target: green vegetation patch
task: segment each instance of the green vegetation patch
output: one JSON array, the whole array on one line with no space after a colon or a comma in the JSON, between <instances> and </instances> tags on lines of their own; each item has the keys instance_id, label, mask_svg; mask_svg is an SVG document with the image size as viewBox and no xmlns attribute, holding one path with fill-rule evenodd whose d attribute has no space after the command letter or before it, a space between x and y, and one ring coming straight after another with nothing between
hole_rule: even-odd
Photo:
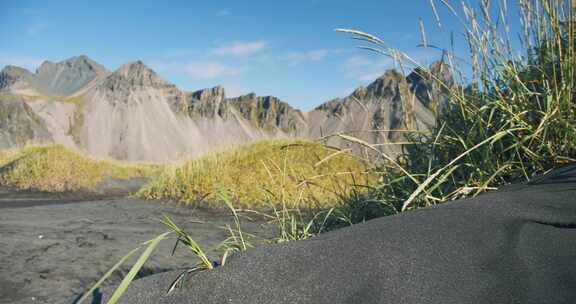
<instances>
[{"instance_id":1,"label":"green vegetation patch","mask_svg":"<svg viewBox=\"0 0 576 304\"><path fill-rule=\"evenodd\" d=\"M462 2L461 10L457 10L443 0L438 8L444 10L462 23L463 33L469 47L469 66L449 52L444 53L445 67L433 73L397 49L391 48L379 38L368 33L352 29L338 29L367 44L363 48L396 58L400 66L416 66L420 77L429 79L431 85L441 89L447 98L444 104L439 97L430 103L440 103L436 126L429 135L415 133L409 135L414 144L406 145L398 161L392 161L385 155L379 158L386 160L381 169L383 182L366 199L366 203L354 201L334 213L347 224L472 196L512 183L531 180L535 176L569 163L576 163L576 30L575 7L573 1L520 0L518 4L524 29L515 35L509 35L506 15L509 11L503 3L480 1L478 5ZM471 78L465 75L471 66ZM448 72L453 80L445 77ZM522 37L518 42L514 37Z\"/></svg>"},{"instance_id":2,"label":"green vegetation patch","mask_svg":"<svg viewBox=\"0 0 576 304\"><path fill-rule=\"evenodd\" d=\"M122 179L128 179L134 177L151 176L156 170L152 167L141 165L125 165L115 162L91 159L79 153L70 150L60 145L50 145L48 146L30 146L17 150L0 152L0 185L12 187L22 190L27 190L31 189L52 192L76 191L81 190L89 191L96 190L96 186L106 177Z\"/></svg>"},{"instance_id":3,"label":"green vegetation patch","mask_svg":"<svg viewBox=\"0 0 576 304\"><path fill-rule=\"evenodd\" d=\"M221 189L226 189L235 201L236 206L251 208L266 208L272 205L309 206L327 207L336 203L354 191L363 191L376 181L376 177L367 165L353 155L328 148L320 144L302 140L268 140L209 155L186 163L180 167L168 169L139 193L142 197L150 199L169 199L186 203L197 203L203 206L216 207L224 206L215 194Z\"/></svg>"}]
</instances>

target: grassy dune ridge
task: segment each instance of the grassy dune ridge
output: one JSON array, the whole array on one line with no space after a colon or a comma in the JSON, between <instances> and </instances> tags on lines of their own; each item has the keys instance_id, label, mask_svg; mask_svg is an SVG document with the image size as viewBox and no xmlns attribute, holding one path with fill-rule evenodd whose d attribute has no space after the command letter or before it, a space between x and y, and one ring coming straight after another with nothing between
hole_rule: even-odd
<instances>
[{"instance_id":1,"label":"grassy dune ridge","mask_svg":"<svg viewBox=\"0 0 576 304\"><path fill-rule=\"evenodd\" d=\"M52 192L77 191L81 190L86 191L95 190L97 185L106 177L121 179L128 179L133 177L152 176L157 169L147 165L129 165L114 161L98 160L88 157L59 145L31 145L20 149L0 151L0 185L12 187L22 190L38 190Z\"/></svg>"},{"instance_id":2,"label":"grassy dune ridge","mask_svg":"<svg viewBox=\"0 0 576 304\"><path fill-rule=\"evenodd\" d=\"M170 199L188 204L193 203L211 207L224 207L214 194L220 189L228 190L233 198L237 207L271 207L270 203L322 207L334 204L354 191L363 192L376 182L377 177L368 165L352 155L328 148L318 143L302 140L266 140L209 155L190 161L179 167L170 168L139 192L139 196L150 199Z\"/></svg>"}]
</instances>

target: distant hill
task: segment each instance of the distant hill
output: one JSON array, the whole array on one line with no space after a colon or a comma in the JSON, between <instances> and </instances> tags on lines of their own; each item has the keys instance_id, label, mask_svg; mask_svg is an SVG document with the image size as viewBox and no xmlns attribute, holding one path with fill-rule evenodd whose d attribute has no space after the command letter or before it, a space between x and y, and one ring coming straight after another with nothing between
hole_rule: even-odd
<instances>
[{"instance_id":1,"label":"distant hill","mask_svg":"<svg viewBox=\"0 0 576 304\"><path fill-rule=\"evenodd\" d=\"M360 87L347 97L329 101L308 112L303 112L272 96L258 96L253 93L233 98L226 98L224 87L217 87L191 92L184 91L163 79L141 61L125 64L112 73L83 54L57 63L44 62L35 73L15 66L6 66L0 73L0 148L8 148L31 142L53 142L85 151L94 156L133 161L162 161L200 155L221 147L245 143L264 138L316 138L339 132L350 133L368 142L379 144L380 150L393 154L399 152L400 146L388 144L404 141L403 134L381 130L410 129L429 130L435 123L434 111L445 101L445 93L434 85L425 71L414 72L406 77L391 69L365 88ZM450 77L444 64L436 63L429 69L437 77ZM349 144L335 137L328 139L328 144L345 147Z\"/></svg>"}]
</instances>

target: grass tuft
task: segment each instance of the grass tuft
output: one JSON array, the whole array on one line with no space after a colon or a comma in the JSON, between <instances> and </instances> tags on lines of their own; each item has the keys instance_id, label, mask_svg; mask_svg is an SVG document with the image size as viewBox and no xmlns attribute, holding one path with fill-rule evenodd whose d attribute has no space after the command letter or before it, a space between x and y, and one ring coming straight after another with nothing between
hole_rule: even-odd
<instances>
[{"instance_id":1,"label":"grass tuft","mask_svg":"<svg viewBox=\"0 0 576 304\"><path fill-rule=\"evenodd\" d=\"M366 44L362 48L395 58L400 67L407 66L414 67L446 92L448 101L437 114L437 126L429 135L411 134L411 140L418 144L405 146L400 161L389 160L383 154L382 183L366 199L391 207L376 213L370 217L386 215L391 210L399 212L475 195L513 182L526 181L537 175L568 163L576 162L576 26L574 1L522 0L517 2L521 18L521 29L517 35L511 34L508 21L511 17L506 1L478 1L476 6L466 1L460 2L458 7L443 0L436 1L430 0L439 31L444 31L439 15L450 15L461 23L469 54L469 65L461 64L462 56L454 53L454 44L442 49L426 39L425 28L421 23L422 46L440 50L447 67L455 78L455 83L446 83L406 54L385 44L383 39L357 30L337 29ZM353 210L347 209L348 214L354 214Z\"/></svg>"},{"instance_id":2,"label":"grass tuft","mask_svg":"<svg viewBox=\"0 0 576 304\"><path fill-rule=\"evenodd\" d=\"M22 190L37 190L51 192L80 191L94 191L99 183L106 177L121 179L128 179L133 177L152 176L157 169L150 166L140 165L125 165L118 162L99 160L93 159L59 145L36 146L32 145L16 150L0 152L0 185L12 187Z\"/></svg>"},{"instance_id":3,"label":"grass tuft","mask_svg":"<svg viewBox=\"0 0 576 304\"><path fill-rule=\"evenodd\" d=\"M196 204L209 207L223 207L222 197L218 195L219 189L225 189L235 205L241 208L269 208L272 204L278 206L285 204L303 206L328 206L336 203L351 191L362 191L376 181L376 176L368 165L352 155L334 150L317 143L301 140L265 140L219 153L212 154L186 163L180 167L168 170L140 191L139 195L148 199L170 199L188 204Z\"/></svg>"}]
</instances>

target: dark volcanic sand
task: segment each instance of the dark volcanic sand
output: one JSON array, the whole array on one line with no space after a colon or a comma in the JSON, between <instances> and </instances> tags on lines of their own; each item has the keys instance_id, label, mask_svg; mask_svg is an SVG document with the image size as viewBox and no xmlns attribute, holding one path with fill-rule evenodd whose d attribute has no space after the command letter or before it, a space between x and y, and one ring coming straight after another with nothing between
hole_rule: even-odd
<instances>
[{"instance_id":1,"label":"dark volcanic sand","mask_svg":"<svg viewBox=\"0 0 576 304\"><path fill-rule=\"evenodd\" d=\"M526 184L514 185L470 199L461 200L377 219L323 234L308 240L264 246L231 257L224 267L187 276L184 287L167 296L164 290L177 273L165 273L146 277L133 283L121 300L123 304L265 304L269 303L282 304L310 303L319 304L403 304L426 303L459 304L467 303L482 304L508 303L537 304L576 304L576 164L555 171ZM104 304L112 292L104 290Z\"/></svg>"},{"instance_id":2,"label":"dark volcanic sand","mask_svg":"<svg viewBox=\"0 0 576 304\"><path fill-rule=\"evenodd\" d=\"M234 223L227 213L179 207L172 203L153 202L130 198L115 198L92 201L80 201L72 196L60 196L41 193L17 193L0 188L0 303L70 303L80 291L87 289L123 256L142 242L150 239L167 230L158 220L163 214L168 215L193 235L198 242L208 248L212 248L225 239L229 234L218 226ZM179 248L174 256L169 256L174 243L171 239L162 243L144 267L144 273L149 274L193 265L197 262L183 247ZM261 223L243 220L243 229L249 232L263 231ZM121 278L121 274L115 274L110 284L117 284Z\"/></svg>"}]
</instances>

